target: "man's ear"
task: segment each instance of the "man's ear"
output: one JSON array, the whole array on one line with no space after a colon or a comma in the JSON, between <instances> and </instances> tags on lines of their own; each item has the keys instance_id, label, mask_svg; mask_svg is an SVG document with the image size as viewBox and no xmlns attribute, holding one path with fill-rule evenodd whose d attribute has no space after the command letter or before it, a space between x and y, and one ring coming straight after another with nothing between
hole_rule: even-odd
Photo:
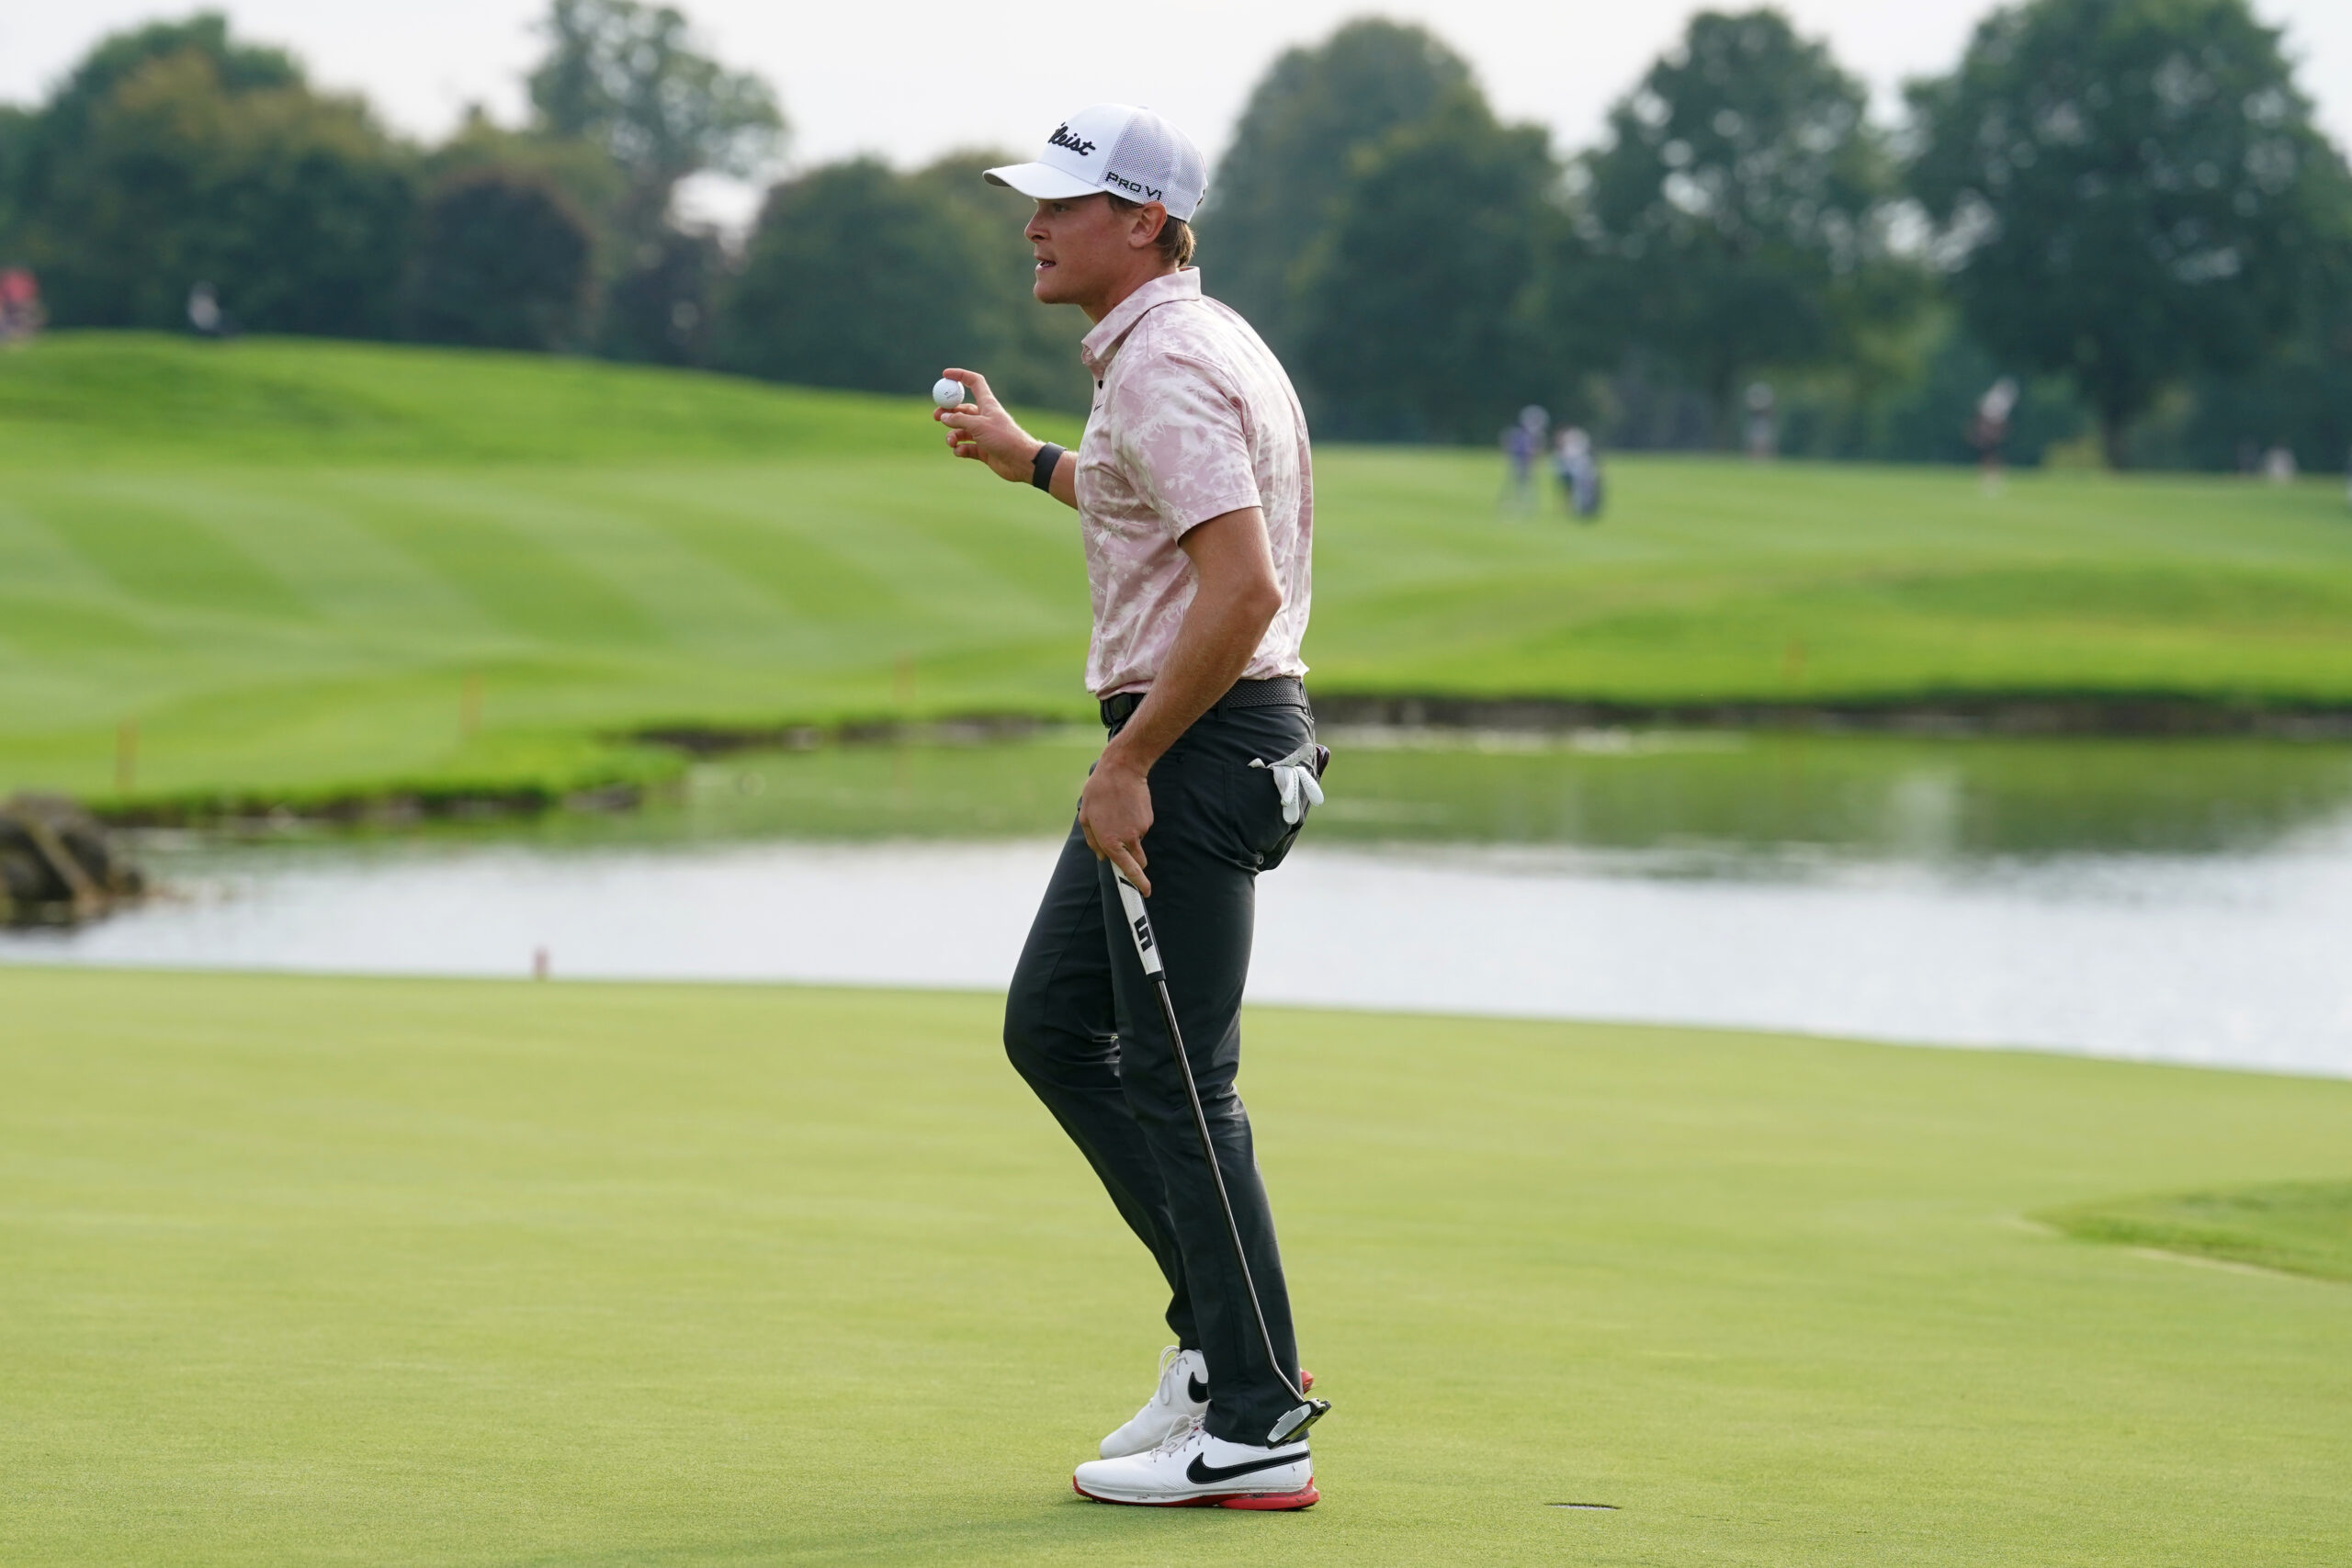
<instances>
[{"instance_id":1,"label":"man's ear","mask_svg":"<svg viewBox=\"0 0 2352 1568\"><path fill-rule=\"evenodd\" d=\"M1138 208L1133 215L1128 240L1131 248L1141 249L1153 245L1169 218L1164 205L1157 202L1147 202Z\"/></svg>"}]
</instances>

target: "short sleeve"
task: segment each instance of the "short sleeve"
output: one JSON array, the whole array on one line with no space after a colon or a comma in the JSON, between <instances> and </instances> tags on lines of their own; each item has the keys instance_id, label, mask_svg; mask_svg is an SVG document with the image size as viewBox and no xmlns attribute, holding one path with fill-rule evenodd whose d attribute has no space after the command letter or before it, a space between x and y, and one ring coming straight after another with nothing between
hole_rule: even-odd
<instances>
[{"instance_id":1,"label":"short sleeve","mask_svg":"<svg viewBox=\"0 0 2352 1568\"><path fill-rule=\"evenodd\" d=\"M1188 359L1170 357L1136 369L1148 371L1124 379L1117 455L1137 493L1163 522L1171 538L1178 538L1195 525L1223 514L1262 503L1239 399L1210 367Z\"/></svg>"}]
</instances>

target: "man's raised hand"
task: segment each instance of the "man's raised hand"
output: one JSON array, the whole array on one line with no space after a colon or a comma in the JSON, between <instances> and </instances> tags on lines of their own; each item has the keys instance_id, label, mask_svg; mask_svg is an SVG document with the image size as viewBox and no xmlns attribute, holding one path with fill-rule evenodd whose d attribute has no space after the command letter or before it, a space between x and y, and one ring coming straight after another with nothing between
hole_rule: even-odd
<instances>
[{"instance_id":1,"label":"man's raised hand","mask_svg":"<svg viewBox=\"0 0 2352 1568\"><path fill-rule=\"evenodd\" d=\"M965 385L969 401L960 406L937 409L933 416L946 428L949 451L959 457L984 461L1000 478L1025 483L1031 480L1035 457L1043 443L1022 429L993 395L984 376L977 372L950 367L944 372L944 378Z\"/></svg>"}]
</instances>

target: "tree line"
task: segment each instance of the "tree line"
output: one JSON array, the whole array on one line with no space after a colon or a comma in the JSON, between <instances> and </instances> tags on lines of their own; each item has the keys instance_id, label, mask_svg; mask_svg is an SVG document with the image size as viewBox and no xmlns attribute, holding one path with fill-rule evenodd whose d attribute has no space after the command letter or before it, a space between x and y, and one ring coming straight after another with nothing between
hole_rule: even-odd
<instances>
[{"instance_id":1,"label":"tree line","mask_svg":"<svg viewBox=\"0 0 2352 1568\"><path fill-rule=\"evenodd\" d=\"M1611 107L1598 145L1564 157L1542 129L1499 118L1459 55L1424 28L1364 19L1278 58L1254 89L1197 223L1207 288L1248 315L1291 366L1320 434L1361 440L1482 441L1530 401L1632 446L1730 446L1755 383L1770 382L1781 449L1840 457L1962 458L1975 400L2000 375L2021 380L2013 455L2088 438L2108 462L2229 468L2278 445L2332 468L2352 445L2352 174L2317 126L2279 41L2239 0L2027 0L1987 16L1950 73L1910 85L1899 124L1874 121L1863 85L1776 10L1702 14ZM775 183L739 243L679 219L677 186L695 173L773 167L787 129L773 90L699 51L680 12L631 0L552 0L523 126L474 114L435 147L391 135L361 101L319 91L285 52L234 39L218 15L151 25L105 39L37 107L0 109L0 263L34 266L59 325L175 328L199 281L243 330L465 344L706 367L784 380L904 393L949 363L981 365L1012 399L1079 410L1089 391L1074 354L1084 322L1032 305L1021 200L977 177L1010 153L971 151L910 171L865 158L815 166Z\"/></svg>"},{"instance_id":2,"label":"tree line","mask_svg":"<svg viewBox=\"0 0 2352 1568\"><path fill-rule=\"evenodd\" d=\"M695 50L679 12L614 0L556 0L542 25L547 53L529 79L530 122L509 130L474 110L444 144L422 148L390 134L360 99L319 92L285 51L234 39L219 14L149 25L103 39L37 109L0 108L0 257L38 270L52 321L67 326L168 328L183 324L190 288L206 282L231 320L245 330L363 338L397 338L689 363L701 357L723 259L716 239L672 220L677 183L704 169L753 171L779 146L786 124L772 92L753 76L728 72Z\"/></svg>"}]
</instances>

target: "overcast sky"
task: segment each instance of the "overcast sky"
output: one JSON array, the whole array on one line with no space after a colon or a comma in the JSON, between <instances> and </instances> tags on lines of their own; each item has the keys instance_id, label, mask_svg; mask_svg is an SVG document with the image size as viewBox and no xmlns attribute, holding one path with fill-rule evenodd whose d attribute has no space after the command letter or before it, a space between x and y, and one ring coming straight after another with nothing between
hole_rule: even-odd
<instances>
[{"instance_id":1,"label":"overcast sky","mask_svg":"<svg viewBox=\"0 0 2352 1568\"><path fill-rule=\"evenodd\" d=\"M1695 4L1637 5L1620 0L1474 0L1374 6L1335 0L1183 0L1149 6L1086 5L791 4L772 0L683 0L682 6L722 61L763 73L777 88L795 130L787 157L797 166L866 151L909 164L963 145L1027 149L1070 109L1102 98L1150 104L1188 129L1214 160L1223 149L1249 90L1282 48L1323 38L1342 19L1367 12L1425 23L1467 57L1502 114L1549 125L1564 152L1590 142L1609 105L1677 35ZM288 46L325 85L363 91L395 127L414 136L437 137L474 101L512 121L522 110L519 76L539 51L532 28L545 0L214 0L243 37ZM1985 0L1782 0L1805 34L1827 37L1840 61L1869 81L1890 113L1904 78L1949 67ZM32 103L102 35L144 19L196 10L122 0L0 0L0 102ZM2255 0L2258 15L2285 28L2301 82L2340 146L2352 142L2352 0ZM707 192L703 203L715 216L738 217L750 193Z\"/></svg>"}]
</instances>

